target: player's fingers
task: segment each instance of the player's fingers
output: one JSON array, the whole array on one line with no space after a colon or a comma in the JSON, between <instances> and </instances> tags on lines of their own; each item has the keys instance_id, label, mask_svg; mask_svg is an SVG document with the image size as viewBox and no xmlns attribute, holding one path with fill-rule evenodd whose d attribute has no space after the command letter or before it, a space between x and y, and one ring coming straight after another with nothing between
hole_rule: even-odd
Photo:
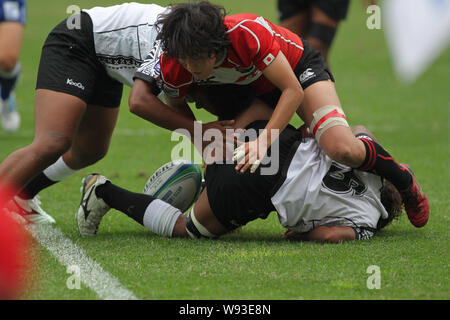
<instances>
[{"instance_id":1,"label":"player's fingers","mask_svg":"<svg viewBox=\"0 0 450 320\"><path fill-rule=\"evenodd\" d=\"M245 144L241 144L241 145L237 147L234 151L233 156L233 161L237 161L238 162L244 157L246 153L245 152Z\"/></svg>"},{"instance_id":2,"label":"player's fingers","mask_svg":"<svg viewBox=\"0 0 450 320\"><path fill-rule=\"evenodd\" d=\"M250 168L250 172L253 173L256 171L259 166L261 162L259 159L256 159L253 163Z\"/></svg>"},{"instance_id":3,"label":"player's fingers","mask_svg":"<svg viewBox=\"0 0 450 320\"><path fill-rule=\"evenodd\" d=\"M249 168L251 164L249 161L245 161L247 162L241 167L240 172L242 174L246 172Z\"/></svg>"},{"instance_id":4,"label":"player's fingers","mask_svg":"<svg viewBox=\"0 0 450 320\"><path fill-rule=\"evenodd\" d=\"M235 168L236 171L241 171L241 173L245 172L246 171L246 167L249 161L249 155L245 153L244 153L243 157L238 162L238 163Z\"/></svg>"}]
</instances>

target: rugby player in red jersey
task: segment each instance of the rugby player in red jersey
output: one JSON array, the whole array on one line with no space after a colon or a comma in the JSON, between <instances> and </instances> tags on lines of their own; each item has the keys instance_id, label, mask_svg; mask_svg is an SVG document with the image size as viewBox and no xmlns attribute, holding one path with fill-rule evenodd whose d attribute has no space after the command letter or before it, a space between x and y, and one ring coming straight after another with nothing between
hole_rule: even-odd
<instances>
[{"instance_id":1,"label":"rugby player in red jersey","mask_svg":"<svg viewBox=\"0 0 450 320\"><path fill-rule=\"evenodd\" d=\"M274 110L264 130L257 140L244 143L236 149L237 170L244 172L250 168L254 172L271 144L288 124L296 112L310 129L326 154L333 160L352 168L375 173L388 180L400 191L409 219L415 227L425 226L429 216L429 202L410 171L395 161L390 154L375 141L355 137L348 124L334 85L334 78L320 53L310 47L308 43L292 32L276 25L261 16L252 14L239 14L227 16L223 7L203 1L174 5L168 12L161 15L158 20L161 29L158 35L161 47L157 49L137 71L130 98L130 109L140 116L162 127L172 130L183 128L194 134L195 118L186 101L190 88L230 84L252 86L256 92L257 97ZM161 90L165 93L169 107L155 98Z\"/></svg>"}]
</instances>

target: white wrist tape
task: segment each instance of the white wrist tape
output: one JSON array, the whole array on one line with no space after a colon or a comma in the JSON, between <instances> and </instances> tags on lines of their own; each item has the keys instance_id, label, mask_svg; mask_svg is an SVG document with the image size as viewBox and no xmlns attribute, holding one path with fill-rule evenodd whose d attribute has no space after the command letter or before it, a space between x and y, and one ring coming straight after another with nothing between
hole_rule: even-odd
<instances>
[{"instance_id":1,"label":"white wrist tape","mask_svg":"<svg viewBox=\"0 0 450 320\"><path fill-rule=\"evenodd\" d=\"M343 111L340 107L331 105L327 105L317 110L313 113L313 120L310 126L310 132L315 136L318 143L322 134L327 130L332 127L337 126L344 126L349 127L348 123L347 123L345 115Z\"/></svg>"}]
</instances>

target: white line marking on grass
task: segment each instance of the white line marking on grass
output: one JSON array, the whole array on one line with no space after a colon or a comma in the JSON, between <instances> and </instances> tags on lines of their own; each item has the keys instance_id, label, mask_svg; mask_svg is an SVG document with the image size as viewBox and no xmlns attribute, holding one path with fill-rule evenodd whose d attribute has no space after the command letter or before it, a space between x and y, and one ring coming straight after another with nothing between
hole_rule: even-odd
<instances>
[{"instance_id":1,"label":"white line marking on grass","mask_svg":"<svg viewBox=\"0 0 450 320\"><path fill-rule=\"evenodd\" d=\"M29 224L25 227L39 243L51 252L56 259L64 266L79 266L80 270L80 280L97 294L99 298L107 300L137 300L136 296L122 285L117 279L106 271L97 263L90 258L83 249L79 247L66 237L60 229L49 225L41 225Z\"/></svg>"}]
</instances>

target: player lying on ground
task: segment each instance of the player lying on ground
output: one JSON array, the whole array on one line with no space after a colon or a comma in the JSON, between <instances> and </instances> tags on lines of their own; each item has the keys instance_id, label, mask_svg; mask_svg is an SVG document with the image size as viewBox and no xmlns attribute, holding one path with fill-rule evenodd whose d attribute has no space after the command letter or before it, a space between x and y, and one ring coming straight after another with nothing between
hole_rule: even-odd
<instances>
[{"instance_id":1,"label":"player lying on ground","mask_svg":"<svg viewBox=\"0 0 450 320\"><path fill-rule=\"evenodd\" d=\"M21 192L8 205L7 210L18 213L30 221L41 223L55 221L39 206L39 201L35 196L42 190L72 175L77 171L98 161L106 155L117 119L122 96L123 85L132 86L135 72L153 47L157 32L154 24L158 15L166 9L153 4L128 3L104 8L96 7L64 20L51 31L43 46L37 81L35 112L35 137L31 144L10 154L0 165L0 193L8 188L13 188ZM2 39L0 39L0 84L2 80ZM5 27L1 23L0 36Z\"/></svg>"},{"instance_id":2,"label":"player lying on ground","mask_svg":"<svg viewBox=\"0 0 450 320\"><path fill-rule=\"evenodd\" d=\"M289 125L279 136L279 168L275 175L262 175L261 170L266 164L261 165L253 175L247 171L242 174L233 169L236 164L211 164L207 166L205 174L206 186L187 217L176 208L152 196L131 192L113 184L106 177L96 174L89 175L84 180L81 203L77 220L79 232L84 236L95 235L103 217L111 208L121 211L151 231L161 236L169 237L216 238L259 218L265 219L271 211L277 211L281 225L289 230L283 236L288 238L326 242L337 242L356 239L367 239L401 213L401 197L393 185L376 175L350 168L332 161L321 149L313 138L302 136L302 132ZM270 111L260 110L266 108L263 104L254 104L242 118L249 120L252 114L270 115ZM250 123L246 129L263 129L268 122L263 120ZM359 132L359 138L374 140L363 127L358 127L355 132ZM242 121L238 118L235 123L242 125Z\"/></svg>"},{"instance_id":3,"label":"player lying on ground","mask_svg":"<svg viewBox=\"0 0 450 320\"><path fill-rule=\"evenodd\" d=\"M174 5L171 10L160 16L157 23L161 28L158 37L161 41L163 55L151 55L138 71L130 96L130 108L138 115L160 126L170 130L181 128L188 130L193 137L195 118L185 100L190 88L195 84L202 85L234 84L253 87L258 97L274 110L263 133L254 141L245 143L236 150L244 155L243 160L237 163L236 170L243 172L257 167L277 134L285 128L296 111L308 126L323 150L331 159L361 171L374 172L391 182L401 192L408 216L416 227L425 226L429 215L429 206L427 198L408 170L398 164L384 148L373 140L356 138L349 127L334 85L334 78L321 54L291 31L276 25L256 14L239 14L227 16L223 7L204 1ZM169 98L167 103L185 115L174 115L173 109L160 103L155 97L162 89Z\"/></svg>"}]
</instances>

